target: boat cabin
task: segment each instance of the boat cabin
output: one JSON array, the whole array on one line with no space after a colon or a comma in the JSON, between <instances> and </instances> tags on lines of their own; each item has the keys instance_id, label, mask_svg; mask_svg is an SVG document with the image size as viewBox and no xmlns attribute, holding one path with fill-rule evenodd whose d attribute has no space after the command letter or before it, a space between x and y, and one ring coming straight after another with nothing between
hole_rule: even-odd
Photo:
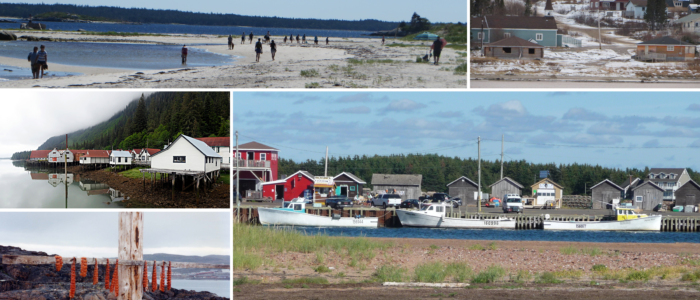
<instances>
[{"instance_id":1,"label":"boat cabin","mask_svg":"<svg viewBox=\"0 0 700 300\"><path fill-rule=\"evenodd\" d=\"M614 209L614 212L617 218L617 221L622 221L648 217L647 216L646 214L637 214L634 210L633 208L623 208L619 207Z\"/></svg>"},{"instance_id":2,"label":"boat cabin","mask_svg":"<svg viewBox=\"0 0 700 300\"><path fill-rule=\"evenodd\" d=\"M302 213L306 213L305 208L306 203L306 199L304 198L296 198L291 201L284 207L278 209L286 211Z\"/></svg>"},{"instance_id":3,"label":"boat cabin","mask_svg":"<svg viewBox=\"0 0 700 300\"><path fill-rule=\"evenodd\" d=\"M427 206L422 206L419 213L427 214L427 215L444 217L447 206L443 203L434 203L436 204L425 205Z\"/></svg>"}]
</instances>

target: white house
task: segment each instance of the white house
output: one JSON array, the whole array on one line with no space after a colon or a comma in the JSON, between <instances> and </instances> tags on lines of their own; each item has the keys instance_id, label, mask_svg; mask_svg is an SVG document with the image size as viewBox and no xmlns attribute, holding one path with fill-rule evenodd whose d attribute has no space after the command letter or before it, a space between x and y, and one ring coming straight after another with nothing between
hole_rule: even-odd
<instances>
[{"instance_id":1,"label":"white house","mask_svg":"<svg viewBox=\"0 0 700 300\"><path fill-rule=\"evenodd\" d=\"M107 150L88 150L86 154L80 157L80 164L110 164L110 152Z\"/></svg>"},{"instance_id":2,"label":"white house","mask_svg":"<svg viewBox=\"0 0 700 300\"><path fill-rule=\"evenodd\" d=\"M150 161L152 155L161 151L160 149L148 148L143 148L145 149L141 149L139 157L140 162L141 161Z\"/></svg>"},{"instance_id":3,"label":"white house","mask_svg":"<svg viewBox=\"0 0 700 300\"><path fill-rule=\"evenodd\" d=\"M675 200L675 191L691 179L685 168L652 168L647 176L648 180L653 182L663 189L664 189L663 200L668 201Z\"/></svg>"},{"instance_id":4,"label":"white house","mask_svg":"<svg viewBox=\"0 0 700 300\"><path fill-rule=\"evenodd\" d=\"M134 149L130 151L130 152L132 156L132 160L135 161L139 161L140 159L140 154L142 150L143 149Z\"/></svg>"},{"instance_id":5,"label":"white house","mask_svg":"<svg viewBox=\"0 0 700 300\"><path fill-rule=\"evenodd\" d=\"M643 19L644 17L645 11L646 13L647 0L629 0L626 5L626 12L625 16L629 18L639 19Z\"/></svg>"},{"instance_id":6,"label":"white house","mask_svg":"<svg viewBox=\"0 0 700 300\"><path fill-rule=\"evenodd\" d=\"M692 33L699 34L700 32L700 14L690 14L674 22L681 24L682 32L687 33Z\"/></svg>"},{"instance_id":7,"label":"white house","mask_svg":"<svg viewBox=\"0 0 700 300\"><path fill-rule=\"evenodd\" d=\"M217 153L203 141L184 135L180 135L165 149L152 155L151 158L151 169L158 169L190 171L202 172L207 173L220 170L222 160L222 156Z\"/></svg>"},{"instance_id":8,"label":"white house","mask_svg":"<svg viewBox=\"0 0 700 300\"><path fill-rule=\"evenodd\" d=\"M119 150L115 150L111 152L110 157L110 165L116 166L121 165L131 165L132 161L132 156L130 152L128 151Z\"/></svg>"},{"instance_id":9,"label":"white house","mask_svg":"<svg viewBox=\"0 0 700 300\"><path fill-rule=\"evenodd\" d=\"M68 163L72 163L74 159L74 155L73 154L70 150L67 150L66 156L64 161L64 155L63 155L66 150L57 150L55 147L48 155L48 161L51 163L62 163L66 162Z\"/></svg>"},{"instance_id":10,"label":"white house","mask_svg":"<svg viewBox=\"0 0 700 300\"><path fill-rule=\"evenodd\" d=\"M208 137L204 138L195 138L205 143L210 147L217 153L222 156L222 162L227 164L231 163L231 137Z\"/></svg>"}]
</instances>

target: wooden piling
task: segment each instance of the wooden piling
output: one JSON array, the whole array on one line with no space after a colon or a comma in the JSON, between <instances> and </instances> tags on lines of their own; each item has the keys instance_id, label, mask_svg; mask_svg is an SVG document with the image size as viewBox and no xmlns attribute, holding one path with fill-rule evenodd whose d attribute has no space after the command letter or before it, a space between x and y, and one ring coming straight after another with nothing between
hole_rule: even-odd
<instances>
[{"instance_id":1,"label":"wooden piling","mask_svg":"<svg viewBox=\"0 0 700 300\"><path fill-rule=\"evenodd\" d=\"M119 249L118 258L123 261L130 260L135 260L139 261L143 260L143 216L141 212L119 212ZM142 299L143 285L142 287L143 266L139 264L135 266L131 266L120 264L118 272L119 289L117 298L121 300Z\"/></svg>"}]
</instances>

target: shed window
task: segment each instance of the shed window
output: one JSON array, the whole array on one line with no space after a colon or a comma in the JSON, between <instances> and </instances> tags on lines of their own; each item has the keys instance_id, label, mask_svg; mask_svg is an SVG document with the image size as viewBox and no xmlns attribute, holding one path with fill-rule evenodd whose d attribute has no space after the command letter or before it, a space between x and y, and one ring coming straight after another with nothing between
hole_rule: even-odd
<instances>
[{"instance_id":1,"label":"shed window","mask_svg":"<svg viewBox=\"0 0 700 300\"><path fill-rule=\"evenodd\" d=\"M509 47L504 47L503 49L504 53L511 53L511 48Z\"/></svg>"},{"instance_id":2,"label":"shed window","mask_svg":"<svg viewBox=\"0 0 700 300\"><path fill-rule=\"evenodd\" d=\"M543 34L541 33L537 33L536 36L536 40L540 41L543 40Z\"/></svg>"},{"instance_id":3,"label":"shed window","mask_svg":"<svg viewBox=\"0 0 700 300\"><path fill-rule=\"evenodd\" d=\"M508 38L511 37L511 33L504 33L504 38Z\"/></svg>"},{"instance_id":4,"label":"shed window","mask_svg":"<svg viewBox=\"0 0 700 300\"><path fill-rule=\"evenodd\" d=\"M529 48L528 50L528 54L535 54L535 49L533 48Z\"/></svg>"},{"instance_id":5,"label":"shed window","mask_svg":"<svg viewBox=\"0 0 700 300\"><path fill-rule=\"evenodd\" d=\"M121 163L121 157L118 157L118 163Z\"/></svg>"},{"instance_id":6,"label":"shed window","mask_svg":"<svg viewBox=\"0 0 700 300\"><path fill-rule=\"evenodd\" d=\"M267 160L267 154L265 153L260 153L260 160L263 161Z\"/></svg>"},{"instance_id":7,"label":"shed window","mask_svg":"<svg viewBox=\"0 0 700 300\"><path fill-rule=\"evenodd\" d=\"M643 202L643 196L636 196L635 199L636 202Z\"/></svg>"},{"instance_id":8,"label":"shed window","mask_svg":"<svg viewBox=\"0 0 700 300\"><path fill-rule=\"evenodd\" d=\"M477 38L478 40L482 40L482 33L480 32L478 33L477 34Z\"/></svg>"},{"instance_id":9,"label":"shed window","mask_svg":"<svg viewBox=\"0 0 700 300\"><path fill-rule=\"evenodd\" d=\"M173 156L173 163L186 163L186 156Z\"/></svg>"},{"instance_id":10,"label":"shed window","mask_svg":"<svg viewBox=\"0 0 700 300\"><path fill-rule=\"evenodd\" d=\"M292 180L291 183L291 188L294 189L295 187L295 180Z\"/></svg>"},{"instance_id":11,"label":"shed window","mask_svg":"<svg viewBox=\"0 0 700 300\"><path fill-rule=\"evenodd\" d=\"M672 45L668 45L667 47L667 51L674 51L674 46Z\"/></svg>"}]
</instances>

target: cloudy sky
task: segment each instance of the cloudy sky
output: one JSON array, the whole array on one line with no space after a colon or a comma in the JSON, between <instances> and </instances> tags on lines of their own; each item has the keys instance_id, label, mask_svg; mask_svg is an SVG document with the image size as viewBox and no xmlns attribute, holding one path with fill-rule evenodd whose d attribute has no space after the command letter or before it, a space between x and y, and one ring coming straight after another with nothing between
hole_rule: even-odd
<instances>
[{"instance_id":1,"label":"cloudy sky","mask_svg":"<svg viewBox=\"0 0 700 300\"><path fill-rule=\"evenodd\" d=\"M35 150L50 137L68 133L95 125L110 118L119 111L124 109L128 103L139 98L142 92L104 91L85 91L55 90L51 91L3 90L3 98L16 100L4 100L2 109L0 109L0 158L9 157L15 152L27 150Z\"/></svg>"},{"instance_id":2,"label":"cloudy sky","mask_svg":"<svg viewBox=\"0 0 700 300\"><path fill-rule=\"evenodd\" d=\"M272 16L292 18L338 19L347 20L372 19L391 21L409 20L414 11L433 22L461 22L466 23L467 9L467 1L461 0L445 0L434 3L417 0L306 0L297 1L283 0L230 1L214 0L195 1L175 0L153 0L145 2L140 0L124 0L116 2L111 0L71 0L56 2L47 2L43 0L23 0L22 3L45 3L49 4L58 3L96 6L100 5L109 6L131 7L159 9L169 9L198 12L229 13L256 16Z\"/></svg>"},{"instance_id":3,"label":"cloudy sky","mask_svg":"<svg viewBox=\"0 0 700 300\"><path fill-rule=\"evenodd\" d=\"M505 159L547 163L580 163L597 164L609 167L689 167L700 170L697 154L700 147L700 98L697 93L669 92L599 92L595 93L485 92L458 93L438 92L333 93L275 92L264 93L234 92L234 130L240 131L240 144L254 140L280 149L280 156L296 160L319 159L324 155L325 147L329 145L329 153L334 156L412 153L436 153L449 156L477 157L477 136L482 138L482 158L490 160L500 159L501 135L505 135Z\"/></svg>"},{"instance_id":4,"label":"cloudy sky","mask_svg":"<svg viewBox=\"0 0 700 300\"><path fill-rule=\"evenodd\" d=\"M66 256L99 257L116 257L118 245L118 212L56 212L0 212L0 245L21 247L26 250L39 251ZM144 254L165 253L183 255L230 255L230 212L145 212L144 217Z\"/></svg>"}]
</instances>

